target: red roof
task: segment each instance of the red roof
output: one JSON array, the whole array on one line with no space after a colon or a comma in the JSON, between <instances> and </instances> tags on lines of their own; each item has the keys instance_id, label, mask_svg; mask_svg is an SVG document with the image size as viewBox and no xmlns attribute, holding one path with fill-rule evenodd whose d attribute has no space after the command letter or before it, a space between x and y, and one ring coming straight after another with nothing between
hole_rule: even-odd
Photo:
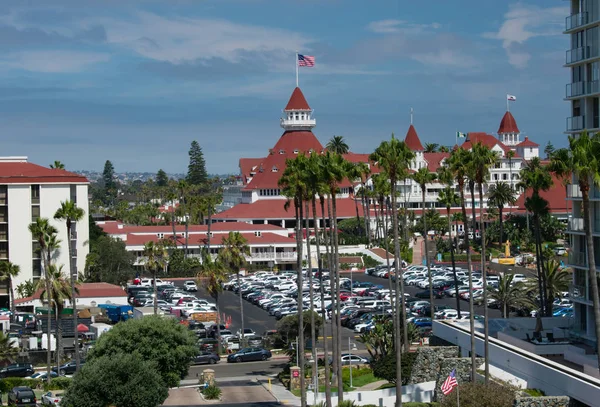
<instances>
[{"instance_id":1,"label":"red roof","mask_svg":"<svg viewBox=\"0 0 600 407\"><path fill-rule=\"evenodd\" d=\"M291 204L287 211L284 208L286 200L282 199L277 200L259 200L250 204L241 203L230 209L214 215L212 219L275 219L273 220L283 219L290 220L295 218L294 208ZM354 200L349 198L345 198L336 200L337 206L337 218L351 218L356 216L356 205ZM359 217L363 215L362 205L358 201L358 209ZM321 218L320 204L317 202L317 216ZM312 219L312 209L310 204L310 208L308 216Z\"/></svg>"},{"instance_id":2,"label":"red roof","mask_svg":"<svg viewBox=\"0 0 600 407\"><path fill-rule=\"evenodd\" d=\"M550 212L555 214L558 213L564 214L569 212L567 197L566 193L566 189L561 179L552 174L553 186L547 191L541 191L540 196L548 201L548 205ZM525 212L525 199L531 195L531 191L529 191L520 195L515 204L519 209L521 211Z\"/></svg>"},{"instance_id":3,"label":"red roof","mask_svg":"<svg viewBox=\"0 0 600 407\"><path fill-rule=\"evenodd\" d=\"M255 174L250 173L258 173L261 164L266 158L240 158L239 163L240 171L242 175L242 179L244 186L247 182L248 177L252 178Z\"/></svg>"},{"instance_id":4,"label":"red roof","mask_svg":"<svg viewBox=\"0 0 600 407\"><path fill-rule=\"evenodd\" d=\"M539 144L536 143L532 141L526 136L524 140L520 143L515 146L517 147L539 147Z\"/></svg>"},{"instance_id":5,"label":"red roof","mask_svg":"<svg viewBox=\"0 0 600 407\"><path fill-rule=\"evenodd\" d=\"M423 151L424 149L422 144L413 125L411 124L406 135L405 140L406 145L412 150L415 151Z\"/></svg>"},{"instance_id":6,"label":"red roof","mask_svg":"<svg viewBox=\"0 0 600 407\"><path fill-rule=\"evenodd\" d=\"M249 245L272 244L297 244L294 238L273 233L268 233L261 232L259 237L254 233L241 233ZM155 235L146 235L128 234L126 242L125 242L127 246L142 246L149 241L157 242L162 239ZM207 237L204 235L190 235L188 241L189 246L203 245L206 243ZM223 239L227 237L227 234L218 235L211 238L211 245L220 245ZM185 237L177 236L178 243L182 245L185 241ZM170 235L165 235L163 239L168 239L172 238L172 234Z\"/></svg>"},{"instance_id":7,"label":"red roof","mask_svg":"<svg viewBox=\"0 0 600 407\"><path fill-rule=\"evenodd\" d=\"M498 130L498 134L507 133L520 133L515 120L512 114L511 114L508 110L504 115L502 119Z\"/></svg>"},{"instance_id":8,"label":"red roof","mask_svg":"<svg viewBox=\"0 0 600 407\"><path fill-rule=\"evenodd\" d=\"M468 150L471 149L474 144L480 143L487 147L491 149L497 144L506 154L511 149L496 138L492 135L488 134L484 132L471 132L467 134L465 142L460 147ZM519 157L516 153L514 157Z\"/></svg>"},{"instance_id":9,"label":"red roof","mask_svg":"<svg viewBox=\"0 0 600 407\"><path fill-rule=\"evenodd\" d=\"M127 297L127 294L121 287L107 283L100 282L98 283L86 283L78 284L77 286L79 290L78 298L114 297ZM39 299L43 289L36 291L33 296L27 297L20 299L16 299L14 303L19 304L29 302L35 299Z\"/></svg>"},{"instance_id":10,"label":"red roof","mask_svg":"<svg viewBox=\"0 0 600 407\"><path fill-rule=\"evenodd\" d=\"M173 231L172 226L160 226L156 225L142 226L124 225L120 222L114 221L98 224L107 234L114 235L134 233L162 233L167 234ZM243 222L220 222L211 224L211 232L248 231L265 231L270 230L272 231L281 230L283 229L275 225L265 224L251 224ZM207 225L189 225L188 230L190 233L195 232L205 233L209 230ZM185 233L185 225L176 225L176 233ZM120 224L122 227L118 228Z\"/></svg>"},{"instance_id":11,"label":"red roof","mask_svg":"<svg viewBox=\"0 0 600 407\"><path fill-rule=\"evenodd\" d=\"M441 163L442 161L450 156L450 153L440 152L436 152L434 153L424 153L424 158L426 161L430 172L436 172L439 167L441 167Z\"/></svg>"},{"instance_id":12,"label":"red roof","mask_svg":"<svg viewBox=\"0 0 600 407\"><path fill-rule=\"evenodd\" d=\"M293 110L311 110L311 109L306 100L302 92L299 87L296 87L293 92L284 110L286 111Z\"/></svg>"},{"instance_id":13,"label":"red roof","mask_svg":"<svg viewBox=\"0 0 600 407\"><path fill-rule=\"evenodd\" d=\"M62 183L89 183L86 177L61 169L53 169L45 167L22 160L16 161L0 161L0 184L19 183L25 184Z\"/></svg>"}]
</instances>

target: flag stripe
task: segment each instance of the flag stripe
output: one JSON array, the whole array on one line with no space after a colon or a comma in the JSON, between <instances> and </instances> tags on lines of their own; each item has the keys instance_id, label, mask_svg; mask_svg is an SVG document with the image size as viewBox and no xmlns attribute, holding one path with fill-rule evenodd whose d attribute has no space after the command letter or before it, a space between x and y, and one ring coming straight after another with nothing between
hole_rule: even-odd
<instances>
[{"instance_id":1,"label":"flag stripe","mask_svg":"<svg viewBox=\"0 0 600 407\"><path fill-rule=\"evenodd\" d=\"M452 392L454 388L458 386L458 383L455 376L455 372L457 371L453 370L444 382L441 387L441 390L445 396Z\"/></svg>"},{"instance_id":2,"label":"flag stripe","mask_svg":"<svg viewBox=\"0 0 600 407\"><path fill-rule=\"evenodd\" d=\"M315 57L306 55L298 54L298 66L310 67L314 67L315 63Z\"/></svg>"}]
</instances>

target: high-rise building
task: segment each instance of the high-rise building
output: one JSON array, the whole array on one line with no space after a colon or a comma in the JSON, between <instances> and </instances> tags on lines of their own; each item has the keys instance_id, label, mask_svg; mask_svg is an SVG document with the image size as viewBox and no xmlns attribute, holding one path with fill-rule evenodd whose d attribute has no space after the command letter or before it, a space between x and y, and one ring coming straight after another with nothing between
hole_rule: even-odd
<instances>
[{"instance_id":1,"label":"high-rise building","mask_svg":"<svg viewBox=\"0 0 600 407\"><path fill-rule=\"evenodd\" d=\"M570 83L566 85L566 99L571 103L571 111L566 123L566 134L578 134L584 129L595 132L600 130L600 0L570 0L570 14L566 19L565 34L570 35L570 48L566 54L566 65L570 71ZM573 184L568 187L568 199L572 201L572 211L569 221L568 232L573 250L569 254L569 264L574 270L572 284L570 288L570 297L574 304L574 325L571 331L585 341L596 342L593 309L589 284L583 215L581 204L581 192L573 179ZM594 186L590 192L592 223L595 248L600 247L600 189ZM596 251L596 262L600 261L600 251Z\"/></svg>"},{"instance_id":2,"label":"high-rise building","mask_svg":"<svg viewBox=\"0 0 600 407\"><path fill-rule=\"evenodd\" d=\"M39 251L39 245L33 238L28 228L39 217L49 219L51 224L58 230L59 248L54 255L54 260L58 266L63 265L66 272L69 263L68 240L65 221L54 220L54 215L62 202L71 200L86 212L84 220L76 223L71 237L75 250L76 263L79 271L83 271L89 249L87 242L89 238L88 207L88 180L83 176L61 169L54 169L41 166L28 162L26 157L0 157L0 261L9 261L20 267L20 273L13 281L13 287L27 280L37 281L42 275L42 263ZM4 287L0 287L0 306L8 306L8 294L5 282Z\"/></svg>"}]
</instances>

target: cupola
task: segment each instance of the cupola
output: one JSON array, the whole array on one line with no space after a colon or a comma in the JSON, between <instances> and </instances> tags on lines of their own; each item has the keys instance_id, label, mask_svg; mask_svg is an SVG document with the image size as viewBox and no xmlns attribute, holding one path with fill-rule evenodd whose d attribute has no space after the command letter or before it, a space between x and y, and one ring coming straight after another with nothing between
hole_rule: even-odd
<instances>
[{"instance_id":1,"label":"cupola","mask_svg":"<svg viewBox=\"0 0 600 407\"><path fill-rule=\"evenodd\" d=\"M311 131L316 125L316 121L312 117L313 111L308 104L302 92L299 87L296 87L293 92L283 112L285 116L281 118L280 123L281 127L288 131L298 130Z\"/></svg>"}]
</instances>

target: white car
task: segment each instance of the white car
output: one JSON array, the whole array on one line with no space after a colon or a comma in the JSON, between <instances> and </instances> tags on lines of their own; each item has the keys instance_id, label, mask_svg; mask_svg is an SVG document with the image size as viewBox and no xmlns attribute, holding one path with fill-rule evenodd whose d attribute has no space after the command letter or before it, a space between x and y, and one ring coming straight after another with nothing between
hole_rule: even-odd
<instances>
[{"instance_id":1,"label":"white car","mask_svg":"<svg viewBox=\"0 0 600 407\"><path fill-rule=\"evenodd\" d=\"M514 273L512 282L515 283L521 282L525 282L527 281L527 277L525 275L521 274L515 274Z\"/></svg>"},{"instance_id":2,"label":"white car","mask_svg":"<svg viewBox=\"0 0 600 407\"><path fill-rule=\"evenodd\" d=\"M189 280L191 281L185 281L184 284L184 289L189 292L196 292L198 289L197 284L193 281Z\"/></svg>"},{"instance_id":3,"label":"white car","mask_svg":"<svg viewBox=\"0 0 600 407\"><path fill-rule=\"evenodd\" d=\"M358 333L363 333L373 325L373 321L368 321L370 322L359 324L357 324L354 329L355 332Z\"/></svg>"},{"instance_id":4,"label":"white car","mask_svg":"<svg viewBox=\"0 0 600 407\"><path fill-rule=\"evenodd\" d=\"M48 392L44 394L43 394L41 398L41 405L46 406L59 406L62 399L63 394L61 393L56 393Z\"/></svg>"},{"instance_id":5,"label":"white car","mask_svg":"<svg viewBox=\"0 0 600 407\"><path fill-rule=\"evenodd\" d=\"M354 365L367 364L369 363L368 359L365 358L357 355L351 354L343 354L341 358L342 365Z\"/></svg>"}]
</instances>

